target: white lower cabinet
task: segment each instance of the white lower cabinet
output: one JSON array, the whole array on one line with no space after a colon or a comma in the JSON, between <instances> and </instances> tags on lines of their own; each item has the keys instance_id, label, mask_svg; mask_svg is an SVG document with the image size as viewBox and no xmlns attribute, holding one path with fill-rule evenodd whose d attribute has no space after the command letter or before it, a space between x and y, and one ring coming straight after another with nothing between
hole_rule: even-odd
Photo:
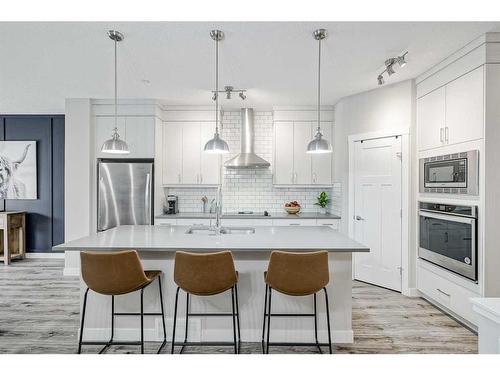
<instances>
[{"instance_id":1,"label":"white lower cabinet","mask_svg":"<svg viewBox=\"0 0 500 375\"><path fill-rule=\"evenodd\" d=\"M270 219L223 219L222 221L222 225L225 226L244 226L248 227L267 226L272 226L272 220Z\"/></svg>"},{"instance_id":2,"label":"white lower cabinet","mask_svg":"<svg viewBox=\"0 0 500 375\"><path fill-rule=\"evenodd\" d=\"M316 226L316 220L314 219L273 219L273 225L276 226Z\"/></svg>"},{"instance_id":3,"label":"white lower cabinet","mask_svg":"<svg viewBox=\"0 0 500 375\"><path fill-rule=\"evenodd\" d=\"M318 219L317 218L316 223L318 226L327 226L337 231L339 227L339 219Z\"/></svg>"},{"instance_id":4,"label":"white lower cabinet","mask_svg":"<svg viewBox=\"0 0 500 375\"><path fill-rule=\"evenodd\" d=\"M177 220L175 219L159 218L155 218L154 221L154 225L164 225L168 226L171 225L175 225L177 224Z\"/></svg>"},{"instance_id":5,"label":"white lower cabinet","mask_svg":"<svg viewBox=\"0 0 500 375\"><path fill-rule=\"evenodd\" d=\"M439 275L431 270L433 265L424 266L420 263L417 267L417 286L419 291L435 302L444 307L463 319L476 325L477 321L475 314L472 309L470 298L479 297L479 294L467 288Z\"/></svg>"}]
</instances>

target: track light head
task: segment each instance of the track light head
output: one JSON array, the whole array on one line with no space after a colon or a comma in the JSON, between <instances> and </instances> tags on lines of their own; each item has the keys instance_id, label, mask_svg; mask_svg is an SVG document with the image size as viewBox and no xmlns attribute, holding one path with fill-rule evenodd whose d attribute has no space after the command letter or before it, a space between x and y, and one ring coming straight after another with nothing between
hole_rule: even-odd
<instances>
[{"instance_id":1,"label":"track light head","mask_svg":"<svg viewBox=\"0 0 500 375\"><path fill-rule=\"evenodd\" d=\"M394 68L393 70L393 65L391 64L387 66L386 70L389 76L390 76L395 73Z\"/></svg>"},{"instance_id":2,"label":"track light head","mask_svg":"<svg viewBox=\"0 0 500 375\"><path fill-rule=\"evenodd\" d=\"M240 92L239 95L239 97L243 100L247 99L246 98L246 94L245 96L244 92Z\"/></svg>"},{"instance_id":3,"label":"track light head","mask_svg":"<svg viewBox=\"0 0 500 375\"><path fill-rule=\"evenodd\" d=\"M407 53L406 51L405 53L397 58L397 61L400 67L402 67L406 66L407 62L406 63L405 57Z\"/></svg>"},{"instance_id":4,"label":"track light head","mask_svg":"<svg viewBox=\"0 0 500 375\"><path fill-rule=\"evenodd\" d=\"M378 83L378 85L383 85L385 83L384 79L382 75L380 75L377 77Z\"/></svg>"},{"instance_id":5,"label":"track light head","mask_svg":"<svg viewBox=\"0 0 500 375\"><path fill-rule=\"evenodd\" d=\"M214 92L212 98L213 102L214 101L217 99L218 93Z\"/></svg>"}]
</instances>

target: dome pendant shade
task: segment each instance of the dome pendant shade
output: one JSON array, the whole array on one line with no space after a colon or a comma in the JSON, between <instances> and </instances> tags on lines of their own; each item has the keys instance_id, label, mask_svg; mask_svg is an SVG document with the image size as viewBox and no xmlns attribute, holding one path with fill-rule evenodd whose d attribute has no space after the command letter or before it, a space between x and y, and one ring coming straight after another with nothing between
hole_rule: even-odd
<instances>
[{"instance_id":1,"label":"dome pendant shade","mask_svg":"<svg viewBox=\"0 0 500 375\"><path fill-rule=\"evenodd\" d=\"M227 143L222 139L220 137L218 133L215 133L213 138L208 141L205 145L204 148L204 152L205 152L213 154L225 154L229 153L229 148Z\"/></svg>"},{"instance_id":2,"label":"dome pendant shade","mask_svg":"<svg viewBox=\"0 0 500 375\"><path fill-rule=\"evenodd\" d=\"M315 154L330 153L332 152L332 148L329 142L323 138L323 135L319 132L317 132L317 133L312 141L308 144L306 153Z\"/></svg>"},{"instance_id":3,"label":"dome pendant shade","mask_svg":"<svg viewBox=\"0 0 500 375\"><path fill-rule=\"evenodd\" d=\"M116 154L129 154L130 152L129 148L126 142L120 139L118 133L114 133L111 139L106 140L103 144L101 148L101 152L105 153Z\"/></svg>"}]
</instances>

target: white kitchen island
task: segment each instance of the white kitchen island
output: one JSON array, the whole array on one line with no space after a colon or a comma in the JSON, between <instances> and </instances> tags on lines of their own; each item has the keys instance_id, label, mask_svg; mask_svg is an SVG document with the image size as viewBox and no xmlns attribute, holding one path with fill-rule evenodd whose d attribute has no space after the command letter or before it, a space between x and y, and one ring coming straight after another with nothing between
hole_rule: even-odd
<instances>
[{"instance_id":1,"label":"white kitchen island","mask_svg":"<svg viewBox=\"0 0 500 375\"><path fill-rule=\"evenodd\" d=\"M210 251L231 250L235 259L236 268L239 272L239 302L241 321L241 339L245 342L261 342L265 288L263 273L267 268L271 250L306 251L328 250L329 254L330 282L327 288L329 294L333 343L353 343L352 318L352 252L369 252L368 248L325 226L302 227L286 226L255 227L252 233L236 230L229 234L214 235L203 229L191 234L186 233L190 227L184 226L121 226L113 229L55 246L53 250L78 251L115 251L129 249L137 250L146 269L158 269L164 272L162 279L167 327L167 338L171 340L171 335L176 285L173 281L174 257L177 250L206 252ZM85 323L85 340L108 340L110 335L111 297L89 293ZM189 341L232 341L232 320L227 317L191 317L189 323ZM271 336L271 341L291 341L310 342L313 338L313 318L273 318ZM231 308L230 291L217 296L207 297L190 296L190 312L229 312ZM276 292L273 296L273 312L300 313L311 313L313 297L290 297ZM138 317L121 317L115 321L115 340L137 340L140 334ZM117 312L139 312L139 292L115 298ZM162 341L161 318L145 318L145 341ZM157 284L154 283L146 288L144 302L145 312L160 312ZM318 293L319 341L327 341L325 309L323 293ZM185 299L181 293L178 313L177 340L183 339L184 329ZM81 282L82 299L86 286Z\"/></svg>"}]
</instances>

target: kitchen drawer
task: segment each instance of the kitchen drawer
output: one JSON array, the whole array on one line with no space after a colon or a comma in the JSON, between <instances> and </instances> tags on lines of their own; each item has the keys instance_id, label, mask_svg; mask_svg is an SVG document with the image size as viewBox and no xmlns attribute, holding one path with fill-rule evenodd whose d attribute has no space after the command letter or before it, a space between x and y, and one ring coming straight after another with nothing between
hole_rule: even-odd
<instances>
[{"instance_id":1,"label":"kitchen drawer","mask_svg":"<svg viewBox=\"0 0 500 375\"><path fill-rule=\"evenodd\" d=\"M273 219L273 225L276 226L316 226L316 220L314 219Z\"/></svg>"},{"instance_id":2,"label":"kitchen drawer","mask_svg":"<svg viewBox=\"0 0 500 375\"><path fill-rule=\"evenodd\" d=\"M338 230L339 224L339 219L318 219L317 218L316 223L318 226L330 226L332 229L337 230Z\"/></svg>"},{"instance_id":3,"label":"kitchen drawer","mask_svg":"<svg viewBox=\"0 0 500 375\"><path fill-rule=\"evenodd\" d=\"M198 219L192 218L194 219L177 219L177 225L183 225L190 226L199 225L203 225L207 226L211 225L211 219ZM212 223L215 225L215 219L213 219Z\"/></svg>"},{"instance_id":4,"label":"kitchen drawer","mask_svg":"<svg viewBox=\"0 0 500 375\"><path fill-rule=\"evenodd\" d=\"M154 220L154 224L157 225L176 225L177 220L175 219L159 218L155 218Z\"/></svg>"},{"instance_id":5,"label":"kitchen drawer","mask_svg":"<svg viewBox=\"0 0 500 375\"><path fill-rule=\"evenodd\" d=\"M474 292L438 275L430 270L420 265L417 268L417 288L425 295L457 315L474 324L477 324L475 313L472 310L472 305L469 298L478 297L480 296Z\"/></svg>"},{"instance_id":6,"label":"kitchen drawer","mask_svg":"<svg viewBox=\"0 0 500 375\"><path fill-rule=\"evenodd\" d=\"M251 227L264 226L272 226L274 222L270 219L222 219L222 225L225 226L247 226Z\"/></svg>"}]
</instances>

